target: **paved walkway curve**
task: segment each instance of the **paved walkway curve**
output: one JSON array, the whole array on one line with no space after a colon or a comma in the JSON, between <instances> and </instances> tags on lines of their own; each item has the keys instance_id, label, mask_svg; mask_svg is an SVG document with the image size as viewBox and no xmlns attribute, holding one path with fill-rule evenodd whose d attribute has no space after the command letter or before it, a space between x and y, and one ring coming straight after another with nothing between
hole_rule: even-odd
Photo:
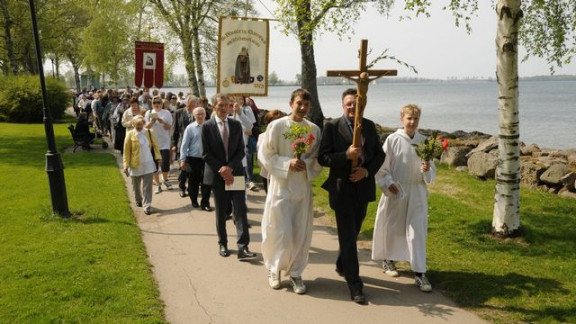
<instances>
[{"instance_id":1,"label":"paved walkway curve","mask_svg":"<svg viewBox=\"0 0 576 324\"><path fill-rule=\"evenodd\" d=\"M192 208L188 197L180 198L177 190L165 191L152 197L153 214L148 216L135 206L128 177L123 177L142 236L165 307L166 318L169 323L318 323L485 323L478 316L456 307L454 303L437 291L422 293L416 288L410 272L403 273L396 279L385 275L378 264L370 260L370 250L362 247L359 252L360 272L365 284L364 291L369 301L368 305L358 305L350 301L347 287L344 280L334 272L334 263L337 255L338 243L334 227L319 218L315 221L309 265L302 275L308 290L304 296L293 293L287 277L282 276L282 289L274 290L268 286L267 275L260 252L261 232L260 224L265 198L264 191L248 192L249 221L251 225L251 250L258 253L258 258L250 261L239 261L236 256L235 229L231 221L227 227L232 255L226 258L219 257L215 223L215 213ZM171 182L176 183L177 170L171 172ZM95 152L102 151L113 152L96 148ZM121 157L115 152L118 162Z\"/></svg>"}]
</instances>

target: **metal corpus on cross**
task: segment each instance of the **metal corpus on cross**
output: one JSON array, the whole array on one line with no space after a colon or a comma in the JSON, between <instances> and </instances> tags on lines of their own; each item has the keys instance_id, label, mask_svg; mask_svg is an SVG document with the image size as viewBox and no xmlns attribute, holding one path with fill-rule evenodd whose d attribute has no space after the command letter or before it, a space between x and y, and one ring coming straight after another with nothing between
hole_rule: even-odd
<instances>
[{"instance_id":1,"label":"metal corpus on cross","mask_svg":"<svg viewBox=\"0 0 576 324\"><path fill-rule=\"evenodd\" d=\"M343 77L356 82L357 84L357 97L355 111L355 115L353 137L353 147L362 147L361 138L361 133L363 113L367 102L367 95L368 87L370 82L384 76L397 76L397 70L368 70L366 62L367 58L367 52L368 40L361 40L361 45L359 55L360 63L359 70L333 70L327 71L327 77ZM352 160L352 168L358 166L358 158Z\"/></svg>"}]
</instances>

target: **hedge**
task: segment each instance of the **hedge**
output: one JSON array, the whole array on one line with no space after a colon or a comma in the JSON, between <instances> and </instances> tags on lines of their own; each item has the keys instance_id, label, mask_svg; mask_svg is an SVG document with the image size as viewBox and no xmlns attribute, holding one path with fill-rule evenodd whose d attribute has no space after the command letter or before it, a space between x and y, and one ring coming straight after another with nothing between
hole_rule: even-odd
<instances>
[{"instance_id":1,"label":"hedge","mask_svg":"<svg viewBox=\"0 0 576 324\"><path fill-rule=\"evenodd\" d=\"M16 76L0 76L0 121L4 122L25 123L39 123L43 122L43 108L39 77L36 75L20 75ZM70 96L64 83L52 78L46 78L47 106L50 109L53 120L61 119L70 103Z\"/></svg>"}]
</instances>

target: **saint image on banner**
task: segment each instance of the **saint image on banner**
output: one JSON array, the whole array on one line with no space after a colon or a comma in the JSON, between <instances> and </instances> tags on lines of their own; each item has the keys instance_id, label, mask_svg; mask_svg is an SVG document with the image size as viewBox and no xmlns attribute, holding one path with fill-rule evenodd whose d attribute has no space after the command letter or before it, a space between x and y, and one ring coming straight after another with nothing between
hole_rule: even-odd
<instances>
[{"instance_id":1,"label":"saint image on banner","mask_svg":"<svg viewBox=\"0 0 576 324\"><path fill-rule=\"evenodd\" d=\"M254 82L254 78L250 76L250 60L248 50L246 47L242 47L242 48L236 59L235 72L234 82L237 84L249 84Z\"/></svg>"},{"instance_id":2,"label":"saint image on banner","mask_svg":"<svg viewBox=\"0 0 576 324\"><path fill-rule=\"evenodd\" d=\"M144 64L143 68L146 69L152 69L152 70L156 68L156 53L150 53L146 52L148 53L143 53L143 60Z\"/></svg>"}]
</instances>

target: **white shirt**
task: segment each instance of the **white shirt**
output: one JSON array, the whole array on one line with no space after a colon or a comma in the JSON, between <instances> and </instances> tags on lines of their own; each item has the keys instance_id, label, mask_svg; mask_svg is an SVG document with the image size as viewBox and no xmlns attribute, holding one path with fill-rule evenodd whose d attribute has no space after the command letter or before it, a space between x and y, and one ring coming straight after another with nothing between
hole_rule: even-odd
<instances>
[{"instance_id":1,"label":"white shirt","mask_svg":"<svg viewBox=\"0 0 576 324\"><path fill-rule=\"evenodd\" d=\"M156 135L158 141L159 149L162 150L170 149L170 128L165 129L164 124L171 126L173 121L172 114L167 110L163 109L157 110L153 109L146 112L145 116L145 120L147 123L151 121L150 114L153 113L157 113L157 117L163 120L165 122L160 124L157 120L152 127Z\"/></svg>"}]
</instances>

